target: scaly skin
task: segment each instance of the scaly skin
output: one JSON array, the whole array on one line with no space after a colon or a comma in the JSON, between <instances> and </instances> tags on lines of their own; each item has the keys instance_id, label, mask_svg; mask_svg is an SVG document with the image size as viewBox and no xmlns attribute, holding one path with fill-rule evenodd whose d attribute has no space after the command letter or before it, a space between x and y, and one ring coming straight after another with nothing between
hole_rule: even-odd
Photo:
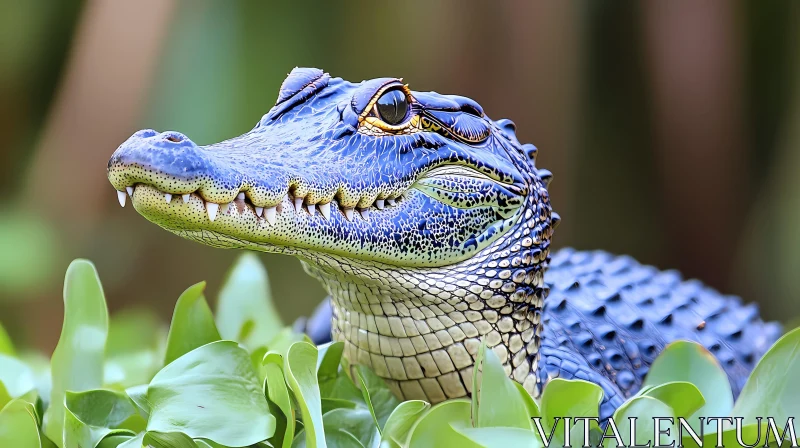
<instances>
[{"instance_id":1,"label":"scaly skin","mask_svg":"<svg viewBox=\"0 0 800 448\"><path fill-rule=\"evenodd\" d=\"M560 251L545 279L550 257L550 240L559 218L551 209L547 189L550 173L535 166L536 147L518 142L510 120L491 121L476 102L463 97L409 91L398 79L382 78L356 84L333 78L317 69L295 69L282 85L276 106L247 134L216 144L201 147L177 132L139 131L119 147L109 162L108 175L124 206L127 190L138 213L175 234L214 246L290 254L300 258L307 272L321 281L332 297L332 337L345 343L345 355L351 364L366 364L382 377L399 397L437 402L470 394L474 359L482 336L503 362L507 373L535 397L553 377L578 377L599 383L607 393L600 413L605 417L639 388L652 359L672 339L692 339L701 342L719 358L738 391L755 361L779 334L779 326L762 323L756 310L699 285L608 254Z\"/></svg>"}]
</instances>

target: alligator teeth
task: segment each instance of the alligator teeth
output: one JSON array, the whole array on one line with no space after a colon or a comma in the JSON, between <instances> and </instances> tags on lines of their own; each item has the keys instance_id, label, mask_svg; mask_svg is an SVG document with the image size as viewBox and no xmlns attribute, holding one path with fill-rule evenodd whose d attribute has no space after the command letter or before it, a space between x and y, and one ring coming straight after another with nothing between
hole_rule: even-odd
<instances>
[{"instance_id":1,"label":"alligator teeth","mask_svg":"<svg viewBox=\"0 0 800 448\"><path fill-rule=\"evenodd\" d=\"M188 203L190 199L191 194L183 194L182 197L184 203Z\"/></svg>"},{"instance_id":2,"label":"alligator teeth","mask_svg":"<svg viewBox=\"0 0 800 448\"><path fill-rule=\"evenodd\" d=\"M220 211L223 215L224 214L228 211L229 205L229 203L223 203L225 204L220 204Z\"/></svg>"},{"instance_id":3,"label":"alligator teeth","mask_svg":"<svg viewBox=\"0 0 800 448\"><path fill-rule=\"evenodd\" d=\"M302 208L302 206L304 199L303 197L296 197L294 200L294 206L296 211L299 212Z\"/></svg>"},{"instance_id":4,"label":"alligator teeth","mask_svg":"<svg viewBox=\"0 0 800 448\"><path fill-rule=\"evenodd\" d=\"M276 218L277 212L276 206L271 207L267 208L264 211L264 216L266 219L270 224L274 224L276 222Z\"/></svg>"},{"instance_id":5,"label":"alligator teeth","mask_svg":"<svg viewBox=\"0 0 800 448\"><path fill-rule=\"evenodd\" d=\"M219 209L219 204L210 202L206 202L206 207L208 216L210 221L214 221L217 215L217 213Z\"/></svg>"},{"instance_id":6,"label":"alligator teeth","mask_svg":"<svg viewBox=\"0 0 800 448\"><path fill-rule=\"evenodd\" d=\"M168 205L170 203L172 198L172 194L166 193L165 194L165 201Z\"/></svg>"},{"instance_id":7,"label":"alligator teeth","mask_svg":"<svg viewBox=\"0 0 800 448\"><path fill-rule=\"evenodd\" d=\"M366 220L368 219L370 212L369 208L362 208L364 209L359 209L359 211L363 219Z\"/></svg>"},{"instance_id":8,"label":"alligator teeth","mask_svg":"<svg viewBox=\"0 0 800 448\"><path fill-rule=\"evenodd\" d=\"M239 192L237 196L237 199L243 201L245 200L245 193L243 192Z\"/></svg>"},{"instance_id":9,"label":"alligator teeth","mask_svg":"<svg viewBox=\"0 0 800 448\"><path fill-rule=\"evenodd\" d=\"M395 199L389 198L385 201L391 206L395 206L396 203Z\"/></svg>"},{"instance_id":10,"label":"alligator teeth","mask_svg":"<svg viewBox=\"0 0 800 448\"><path fill-rule=\"evenodd\" d=\"M261 217L263 213L264 208L262 207L255 207L255 211L257 215L257 216Z\"/></svg>"},{"instance_id":11,"label":"alligator teeth","mask_svg":"<svg viewBox=\"0 0 800 448\"><path fill-rule=\"evenodd\" d=\"M319 210L322 215L327 219L330 219L330 203L325 203L323 204L319 204Z\"/></svg>"},{"instance_id":12,"label":"alligator teeth","mask_svg":"<svg viewBox=\"0 0 800 448\"><path fill-rule=\"evenodd\" d=\"M342 210L345 216L345 217L348 221L352 221L354 214L354 210L355 209L347 207L349 208L343 208Z\"/></svg>"},{"instance_id":13,"label":"alligator teeth","mask_svg":"<svg viewBox=\"0 0 800 448\"><path fill-rule=\"evenodd\" d=\"M134 187L132 186L128 186L127 188L126 186L126 190L128 194L128 195L132 197L134 193Z\"/></svg>"},{"instance_id":14,"label":"alligator teeth","mask_svg":"<svg viewBox=\"0 0 800 448\"><path fill-rule=\"evenodd\" d=\"M384 200L382 199L377 199L375 203L376 208L377 208L380 210L384 209L385 205Z\"/></svg>"},{"instance_id":15,"label":"alligator teeth","mask_svg":"<svg viewBox=\"0 0 800 448\"><path fill-rule=\"evenodd\" d=\"M315 212L315 208L316 208L315 204L308 204L307 207L308 213L312 216L314 216Z\"/></svg>"},{"instance_id":16,"label":"alligator teeth","mask_svg":"<svg viewBox=\"0 0 800 448\"><path fill-rule=\"evenodd\" d=\"M127 198L126 193L123 191L117 191L118 199L119 202L122 207L125 207Z\"/></svg>"}]
</instances>

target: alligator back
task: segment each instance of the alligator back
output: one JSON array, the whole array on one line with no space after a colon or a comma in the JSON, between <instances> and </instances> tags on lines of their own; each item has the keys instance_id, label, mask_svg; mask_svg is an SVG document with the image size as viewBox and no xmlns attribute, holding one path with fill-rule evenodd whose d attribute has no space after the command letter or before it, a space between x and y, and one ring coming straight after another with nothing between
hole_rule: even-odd
<instances>
[{"instance_id":1,"label":"alligator back","mask_svg":"<svg viewBox=\"0 0 800 448\"><path fill-rule=\"evenodd\" d=\"M564 249L553 255L545 280L552 290L545 302L543 339L539 369L540 385L555 377L584 379L601 384L606 395L600 417L607 417L627 398L638 391L653 360L669 342L682 339L699 342L715 355L728 376L735 396L739 393L756 362L781 334L780 324L762 322L756 304L743 305L739 298L723 295L695 280L684 281L676 271L661 271L651 266L643 266L628 256L616 256L600 251L586 252Z\"/></svg>"}]
</instances>

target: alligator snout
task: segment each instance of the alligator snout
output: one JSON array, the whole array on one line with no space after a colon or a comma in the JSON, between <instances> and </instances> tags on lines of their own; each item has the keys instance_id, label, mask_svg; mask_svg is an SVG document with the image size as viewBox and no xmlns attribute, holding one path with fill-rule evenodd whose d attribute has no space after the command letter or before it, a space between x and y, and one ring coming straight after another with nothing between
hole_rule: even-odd
<instances>
[{"instance_id":1,"label":"alligator snout","mask_svg":"<svg viewBox=\"0 0 800 448\"><path fill-rule=\"evenodd\" d=\"M210 173L211 164L208 156L204 154L203 149L181 133L170 131L160 133L151 129L144 129L135 133L115 151L108 163L108 169L136 167L146 171L157 171L163 175L186 180L203 173Z\"/></svg>"}]
</instances>

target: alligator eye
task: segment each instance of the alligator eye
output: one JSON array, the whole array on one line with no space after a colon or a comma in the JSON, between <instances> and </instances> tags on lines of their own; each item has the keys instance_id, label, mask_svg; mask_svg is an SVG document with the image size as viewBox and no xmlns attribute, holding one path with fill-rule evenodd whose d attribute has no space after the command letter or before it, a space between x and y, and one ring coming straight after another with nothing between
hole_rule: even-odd
<instances>
[{"instance_id":1,"label":"alligator eye","mask_svg":"<svg viewBox=\"0 0 800 448\"><path fill-rule=\"evenodd\" d=\"M379 117L388 124L394 126L401 124L405 120L408 110L408 104L406 95L402 90L397 89L390 90L382 94L378 99L375 106Z\"/></svg>"}]
</instances>

